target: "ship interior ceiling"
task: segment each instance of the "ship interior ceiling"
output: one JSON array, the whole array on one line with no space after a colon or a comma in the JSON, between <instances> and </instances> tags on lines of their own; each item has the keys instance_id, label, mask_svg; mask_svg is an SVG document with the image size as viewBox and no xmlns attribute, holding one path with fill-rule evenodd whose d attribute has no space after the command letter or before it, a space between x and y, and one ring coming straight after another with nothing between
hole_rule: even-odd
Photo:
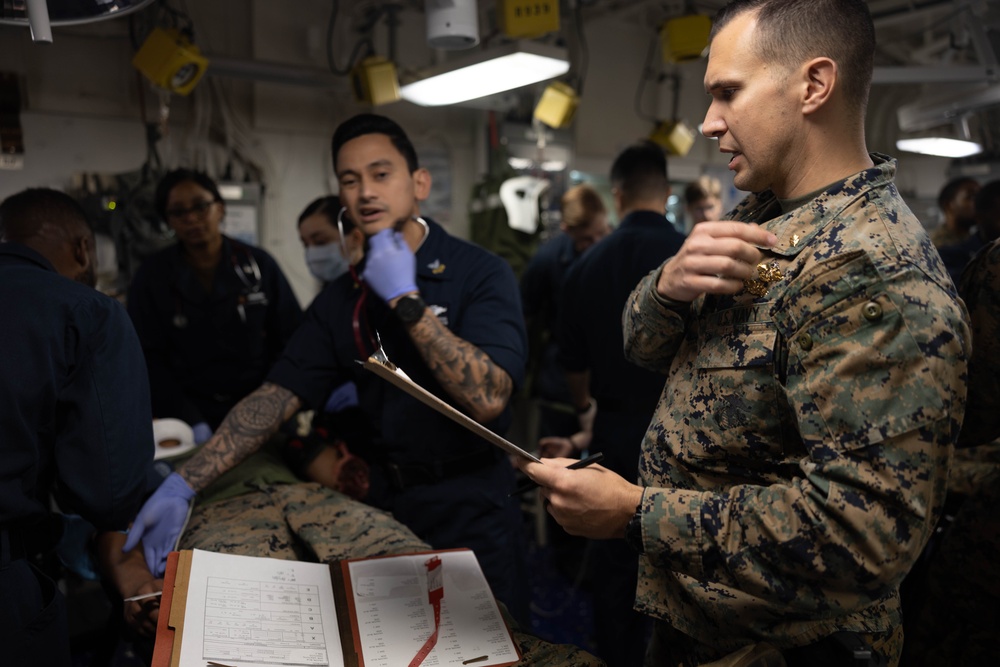
<instances>
[{"instance_id":1,"label":"ship interior ceiling","mask_svg":"<svg viewBox=\"0 0 1000 667\"><path fill-rule=\"evenodd\" d=\"M101 285L119 296L139 260L172 240L166 226L152 223L151 175L179 165L201 169L226 186L227 225L274 256L304 307L322 287L306 270L295 220L307 203L338 188L330 157L330 138L338 123L363 110L386 114L406 127L434 180L426 213L458 237L473 238L469 220L477 186L503 155L503 169L546 178L563 189L584 179L600 183L608 196L607 172L616 153L638 138L654 137L662 124L682 122L693 130L692 145L667 160L675 194L704 173L732 181L716 143L696 133L710 101L704 90L705 58L671 64L659 55L660 26L670 19L694 14L713 15L727 0L563 0L560 30L527 41L566 51L571 69L562 79L579 92L579 106L571 124L556 129L533 121L532 112L551 80L447 106L422 106L403 100L375 105L352 69L366 52L383 57L404 84L463 55L428 46L424 0L166 0L90 3L122 14L60 23L58 9L75 3L50 0L51 45L34 40L25 20L30 1L0 0L0 200L28 187L52 186L93 200L100 230L111 235L117 273ZM875 71L866 120L868 149L899 158L898 188L926 227L938 225L937 193L947 179L967 175L984 182L1000 178L1000 0L868 0L877 35ZM133 57L155 27L193 28L192 44L208 62L204 77L183 94L156 87L133 66ZM550 608L535 628L552 639L585 645L589 638L581 627L592 621L572 586L580 570L553 572L547 562L533 572L534 594ZM103 631L104 591L80 585L74 626L81 637L98 638ZM898 140L934 136L970 141L981 148L970 156L945 157L899 151ZM478 0L479 44L470 53L511 43L496 21L497 0ZM511 441L531 434L531 419L516 419ZM545 522L533 516L531 529L544 542ZM725 204L734 204L742 194L726 185ZM565 590L552 590L550 580L566 578ZM115 666L140 664L119 654Z\"/></svg>"}]
</instances>

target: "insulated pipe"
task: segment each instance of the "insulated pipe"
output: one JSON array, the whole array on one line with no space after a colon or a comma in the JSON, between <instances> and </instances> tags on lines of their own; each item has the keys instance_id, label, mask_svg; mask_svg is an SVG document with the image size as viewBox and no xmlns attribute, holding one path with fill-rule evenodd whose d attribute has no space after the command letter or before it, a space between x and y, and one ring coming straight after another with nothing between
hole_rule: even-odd
<instances>
[{"instance_id":1,"label":"insulated pipe","mask_svg":"<svg viewBox=\"0 0 1000 667\"><path fill-rule=\"evenodd\" d=\"M31 34L33 42L52 43L53 41L50 20L46 0L26 0L26 7Z\"/></svg>"}]
</instances>

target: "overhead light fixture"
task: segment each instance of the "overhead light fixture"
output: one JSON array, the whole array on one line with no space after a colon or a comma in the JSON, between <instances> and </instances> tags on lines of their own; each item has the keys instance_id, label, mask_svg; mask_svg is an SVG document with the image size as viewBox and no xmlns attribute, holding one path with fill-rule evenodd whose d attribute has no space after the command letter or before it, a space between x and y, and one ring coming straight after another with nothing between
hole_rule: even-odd
<instances>
[{"instance_id":1,"label":"overhead light fixture","mask_svg":"<svg viewBox=\"0 0 1000 667\"><path fill-rule=\"evenodd\" d=\"M208 60L202 56L198 47L191 42L187 35L176 29L170 28L166 29L157 27L153 29L133 58L132 64L156 86L181 95L187 95L192 91L208 68Z\"/></svg>"},{"instance_id":2,"label":"overhead light fixture","mask_svg":"<svg viewBox=\"0 0 1000 667\"><path fill-rule=\"evenodd\" d=\"M503 92L561 76L569 70L570 65L567 50L529 41L516 41L499 47L486 49L457 58L447 63L427 70L421 79L401 87L401 96L408 101L423 106L438 106L455 104Z\"/></svg>"},{"instance_id":3,"label":"overhead light fixture","mask_svg":"<svg viewBox=\"0 0 1000 667\"><path fill-rule=\"evenodd\" d=\"M897 150L921 154L953 158L960 158L978 154L982 152L982 146L976 142L943 137L921 137L897 140L896 144Z\"/></svg>"},{"instance_id":4,"label":"overhead light fixture","mask_svg":"<svg viewBox=\"0 0 1000 667\"><path fill-rule=\"evenodd\" d=\"M139 10L156 0L107 0L73 1L48 2L44 0L23 0L19 2L0 2L0 24L30 27L33 41L43 43L52 43L51 26L61 26L80 25L123 16Z\"/></svg>"}]
</instances>

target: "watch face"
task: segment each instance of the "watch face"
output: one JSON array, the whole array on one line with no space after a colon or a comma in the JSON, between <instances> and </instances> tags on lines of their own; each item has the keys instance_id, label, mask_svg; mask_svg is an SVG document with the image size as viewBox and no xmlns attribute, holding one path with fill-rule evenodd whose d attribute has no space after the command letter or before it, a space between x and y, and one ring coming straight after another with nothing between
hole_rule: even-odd
<instances>
[{"instance_id":1,"label":"watch face","mask_svg":"<svg viewBox=\"0 0 1000 667\"><path fill-rule=\"evenodd\" d=\"M427 306L422 299L417 295L410 295L401 298L396 304L395 311L401 321L408 324L419 320Z\"/></svg>"}]
</instances>

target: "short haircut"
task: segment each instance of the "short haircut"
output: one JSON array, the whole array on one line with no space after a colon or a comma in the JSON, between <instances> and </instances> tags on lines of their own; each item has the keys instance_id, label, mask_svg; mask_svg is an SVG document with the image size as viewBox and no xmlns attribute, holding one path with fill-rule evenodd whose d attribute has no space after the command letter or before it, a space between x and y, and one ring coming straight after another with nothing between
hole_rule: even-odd
<instances>
[{"instance_id":1,"label":"short haircut","mask_svg":"<svg viewBox=\"0 0 1000 667\"><path fill-rule=\"evenodd\" d=\"M713 39L732 19L745 12L756 12L757 28L754 42L758 53L765 62L776 63L793 68L812 58L824 56L833 59L838 65L838 82L842 83L846 100L862 112L867 106L874 66L875 38L874 25L868 8L863 0L733 0L718 12L711 33Z\"/></svg>"},{"instance_id":2,"label":"short haircut","mask_svg":"<svg viewBox=\"0 0 1000 667\"><path fill-rule=\"evenodd\" d=\"M309 204L298 217L297 225L301 226L305 219L314 215L319 214L324 215L333 227L337 226L338 217L342 208L341 202L338 196L334 195L329 195L318 198ZM350 218L346 215L341 218L344 233L346 234L353 230L356 226Z\"/></svg>"},{"instance_id":3,"label":"short haircut","mask_svg":"<svg viewBox=\"0 0 1000 667\"><path fill-rule=\"evenodd\" d=\"M339 150L348 142L358 137L370 134L382 134L388 137L393 145L404 157L411 173L420 168L416 152L410 140L401 126L394 121L386 117L374 114L365 113L356 115L340 124L335 131L332 140L332 157L334 169L336 173Z\"/></svg>"},{"instance_id":4,"label":"short haircut","mask_svg":"<svg viewBox=\"0 0 1000 667\"><path fill-rule=\"evenodd\" d=\"M610 174L611 185L620 192L626 204L653 197L667 197L670 189L667 170L667 159L661 147L649 140L644 140L625 149L613 162Z\"/></svg>"},{"instance_id":5,"label":"short haircut","mask_svg":"<svg viewBox=\"0 0 1000 667\"><path fill-rule=\"evenodd\" d=\"M703 200L711 198L721 199L722 187L719 179L708 175L703 175L686 187L684 194L686 204L689 206L693 205Z\"/></svg>"},{"instance_id":6,"label":"short haircut","mask_svg":"<svg viewBox=\"0 0 1000 667\"><path fill-rule=\"evenodd\" d=\"M568 228L573 229L587 226L597 215L606 214L606 208L599 194L593 186L586 184L581 184L570 189L562 196L561 203L562 223Z\"/></svg>"},{"instance_id":7,"label":"short haircut","mask_svg":"<svg viewBox=\"0 0 1000 667\"><path fill-rule=\"evenodd\" d=\"M45 225L54 226L69 239L82 235L92 235L92 229L82 206L70 196L60 191L48 188L29 188L6 198L0 205L0 240L12 242L24 243L39 235Z\"/></svg>"},{"instance_id":8,"label":"short haircut","mask_svg":"<svg viewBox=\"0 0 1000 667\"><path fill-rule=\"evenodd\" d=\"M937 202L940 210L944 211L948 204L952 202L963 188L968 185L979 185L978 181L970 177L958 177L947 182L942 188L939 193Z\"/></svg>"},{"instance_id":9,"label":"short haircut","mask_svg":"<svg viewBox=\"0 0 1000 667\"><path fill-rule=\"evenodd\" d=\"M1000 180L994 180L983 185L977 193L974 200L974 207L977 218L987 218L1000 219Z\"/></svg>"},{"instance_id":10,"label":"short haircut","mask_svg":"<svg viewBox=\"0 0 1000 667\"><path fill-rule=\"evenodd\" d=\"M170 192L179 184L185 182L193 182L211 193L214 201L224 201L217 186L213 179L203 172L184 168L180 168L169 172L161 178L156 189L154 201L156 210L162 218L166 220L166 208Z\"/></svg>"}]
</instances>

